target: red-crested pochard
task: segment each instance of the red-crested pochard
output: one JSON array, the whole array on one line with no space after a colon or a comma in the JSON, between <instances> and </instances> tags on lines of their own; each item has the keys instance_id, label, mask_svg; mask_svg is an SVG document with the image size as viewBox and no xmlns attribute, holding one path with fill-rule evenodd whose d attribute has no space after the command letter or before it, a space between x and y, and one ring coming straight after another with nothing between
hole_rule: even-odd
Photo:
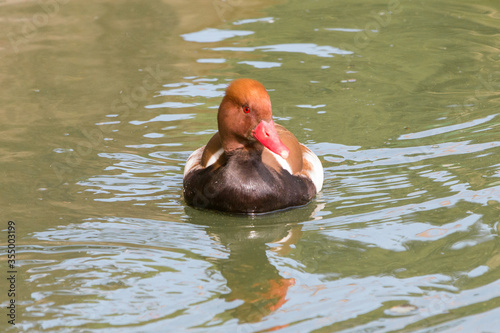
<instances>
[{"instance_id":1,"label":"red-crested pochard","mask_svg":"<svg viewBox=\"0 0 500 333\"><path fill-rule=\"evenodd\" d=\"M314 153L298 141L294 135L282 126L275 124L272 119L272 111L270 97L262 84L252 79L237 79L229 85L218 110L218 130L206 145L193 152L188 159L185 166L183 182L184 198L188 204L196 207L236 213L262 213L306 204L321 190L323 182L323 170L321 162Z\"/></svg>"}]
</instances>

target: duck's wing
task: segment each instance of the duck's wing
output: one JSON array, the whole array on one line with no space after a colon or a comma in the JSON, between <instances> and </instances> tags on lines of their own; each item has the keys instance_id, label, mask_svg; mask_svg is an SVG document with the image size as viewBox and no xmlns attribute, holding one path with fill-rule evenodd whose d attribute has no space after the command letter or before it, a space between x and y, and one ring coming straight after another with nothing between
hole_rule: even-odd
<instances>
[{"instance_id":1,"label":"duck's wing","mask_svg":"<svg viewBox=\"0 0 500 333\"><path fill-rule=\"evenodd\" d=\"M321 161L319 159L311 150L304 145L300 143L303 159L303 167L300 175L304 176L310 179L314 184L316 188L316 193L318 193L322 188L323 183L324 179L324 173Z\"/></svg>"},{"instance_id":2,"label":"duck's wing","mask_svg":"<svg viewBox=\"0 0 500 333\"><path fill-rule=\"evenodd\" d=\"M224 155L224 151L221 144L219 134L217 131L212 137L206 145L199 148L192 153L189 157L186 163L184 171L184 176L190 172L196 170L208 167L214 164L218 165L223 163Z\"/></svg>"},{"instance_id":3,"label":"duck's wing","mask_svg":"<svg viewBox=\"0 0 500 333\"><path fill-rule=\"evenodd\" d=\"M309 179L314 183L317 193L321 190L324 178L323 167L318 157L308 148L299 142L295 136L283 126L276 124L276 128L281 141L286 145L290 152L289 157L285 159L265 148L262 157L263 155L263 162L277 170L284 169L294 175L299 175Z\"/></svg>"}]
</instances>

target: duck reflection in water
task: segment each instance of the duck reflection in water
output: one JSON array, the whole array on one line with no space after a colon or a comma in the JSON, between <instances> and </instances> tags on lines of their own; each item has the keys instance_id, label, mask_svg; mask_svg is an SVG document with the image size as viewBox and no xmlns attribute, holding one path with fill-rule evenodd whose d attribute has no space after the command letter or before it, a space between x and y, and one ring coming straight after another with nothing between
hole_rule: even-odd
<instances>
[{"instance_id":1,"label":"duck reflection in water","mask_svg":"<svg viewBox=\"0 0 500 333\"><path fill-rule=\"evenodd\" d=\"M286 296L289 288L295 284L295 280L291 278L286 278L281 275L277 268L270 263L266 252L269 248L268 243L272 243L277 246L270 249L283 255L290 251L290 245L297 241L302 233L300 225L288 225L243 228L221 233L221 229L209 231L210 235L216 238L230 250L229 258L218 261L221 273L227 281L227 287L232 290L223 297L228 301L242 300L244 303L237 307L229 310L234 318L238 318L240 322L258 322L264 317L281 307L287 301Z\"/></svg>"},{"instance_id":2,"label":"duck reflection in water","mask_svg":"<svg viewBox=\"0 0 500 333\"><path fill-rule=\"evenodd\" d=\"M229 256L225 258L214 258L210 259L226 280L226 285L231 291L221 296L229 302L240 300L242 304L220 313L217 317L222 320L236 318L241 323L256 323L262 320L266 316L279 309L288 301L287 293L295 283L295 278L284 276L269 260L270 250L280 256L287 256L291 251L294 244L298 242L302 235L302 225L297 223L287 223L291 218L290 212L283 212L265 216L246 217L199 211L188 207L185 212L190 216L189 223L208 225L206 231L211 238L225 247L229 252ZM313 204L294 210L293 220L305 221L311 218L311 213L316 208Z\"/></svg>"}]
</instances>

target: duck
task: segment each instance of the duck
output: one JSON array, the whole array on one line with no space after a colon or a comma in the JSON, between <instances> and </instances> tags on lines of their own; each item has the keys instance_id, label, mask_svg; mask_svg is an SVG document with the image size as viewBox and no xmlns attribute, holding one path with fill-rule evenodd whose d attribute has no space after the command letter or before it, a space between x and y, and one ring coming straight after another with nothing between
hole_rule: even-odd
<instances>
[{"instance_id":1,"label":"duck","mask_svg":"<svg viewBox=\"0 0 500 333\"><path fill-rule=\"evenodd\" d=\"M284 127L273 122L271 101L268 92L260 82L252 79L243 78L232 81L226 89L217 114L218 130L210 139L207 144L194 151L188 158L185 165L183 177L183 196L187 204L196 208L214 210L231 213L250 214L266 213L306 205L322 189L324 177L322 164L318 157L308 148L299 142L295 136Z\"/></svg>"}]
</instances>

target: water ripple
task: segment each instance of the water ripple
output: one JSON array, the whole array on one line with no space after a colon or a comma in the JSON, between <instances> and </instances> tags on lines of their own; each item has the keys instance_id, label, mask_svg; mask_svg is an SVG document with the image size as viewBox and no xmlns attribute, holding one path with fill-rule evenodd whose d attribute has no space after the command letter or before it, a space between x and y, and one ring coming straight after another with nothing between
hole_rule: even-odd
<instances>
[{"instance_id":1,"label":"water ripple","mask_svg":"<svg viewBox=\"0 0 500 333\"><path fill-rule=\"evenodd\" d=\"M251 47L216 47L211 50L218 51L250 52L254 52L257 50L261 50L264 52L277 52L300 53L308 55L312 55L320 57L329 58L335 55L349 55L353 53L353 52L340 49L332 46L326 45L319 45L311 43L291 43L287 44L281 44L261 46Z\"/></svg>"}]
</instances>

